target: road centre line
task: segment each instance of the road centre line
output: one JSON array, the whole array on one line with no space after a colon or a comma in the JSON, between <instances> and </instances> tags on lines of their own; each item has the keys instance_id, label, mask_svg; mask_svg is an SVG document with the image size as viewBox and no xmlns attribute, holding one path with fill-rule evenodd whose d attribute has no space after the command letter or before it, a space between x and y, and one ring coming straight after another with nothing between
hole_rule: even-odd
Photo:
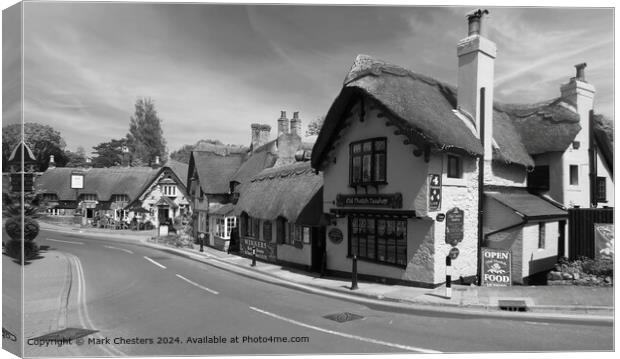
<instances>
[{"instance_id":1,"label":"road centre line","mask_svg":"<svg viewBox=\"0 0 620 359\"><path fill-rule=\"evenodd\" d=\"M50 238L46 238L46 240L53 241L53 242L57 242L73 244L83 245L85 243L81 242L70 241L54 239Z\"/></svg>"},{"instance_id":2,"label":"road centre line","mask_svg":"<svg viewBox=\"0 0 620 359\"><path fill-rule=\"evenodd\" d=\"M335 331L318 327L280 316L276 314L265 311L261 309L250 306L249 308L252 310L283 321L300 326L318 331L347 338L361 341L390 347L409 351L432 354L438 354L443 352L422 348L403 345L374 339Z\"/></svg>"},{"instance_id":3,"label":"road centre line","mask_svg":"<svg viewBox=\"0 0 620 359\"><path fill-rule=\"evenodd\" d=\"M111 246L104 245L105 248L113 249L118 250L131 254L135 253L134 252L130 250L122 248Z\"/></svg>"},{"instance_id":4,"label":"road centre line","mask_svg":"<svg viewBox=\"0 0 620 359\"><path fill-rule=\"evenodd\" d=\"M218 294L220 293L216 291L203 286L188 279L179 274L176 274L177 277L185 281L190 284L195 286L201 289L209 292L213 294Z\"/></svg>"},{"instance_id":5,"label":"road centre line","mask_svg":"<svg viewBox=\"0 0 620 359\"><path fill-rule=\"evenodd\" d=\"M154 264L163 269L165 269L167 268L163 265L146 256L142 257Z\"/></svg>"}]
</instances>

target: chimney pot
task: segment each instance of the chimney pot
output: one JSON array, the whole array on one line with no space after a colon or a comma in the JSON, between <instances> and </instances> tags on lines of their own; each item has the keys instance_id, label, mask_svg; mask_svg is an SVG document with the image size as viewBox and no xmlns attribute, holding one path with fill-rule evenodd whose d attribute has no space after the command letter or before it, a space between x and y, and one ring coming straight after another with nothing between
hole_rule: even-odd
<instances>
[{"instance_id":1,"label":"chimney pot","mask_svg":"<svg viewBox=\"0 0 620 359\"><path fill-rule=\"evenodd\" d=\"M488 10L477 9L467 14L466 16L468 20L468 36L479 35L483 35L482 19L483 15L489 14Z\"/></svg>"},{"instance_id":2,"label":"chimney pot","mask_svg":"<svg viewBox=\"0 0 620 359\"><path fill-rule=\"evenodd\" d=\"M587 66L587 64L585 63L582 63L575 65L576 71L576 78L577 80L585 82L585 69Z\"/></svg>"}]
</instances>

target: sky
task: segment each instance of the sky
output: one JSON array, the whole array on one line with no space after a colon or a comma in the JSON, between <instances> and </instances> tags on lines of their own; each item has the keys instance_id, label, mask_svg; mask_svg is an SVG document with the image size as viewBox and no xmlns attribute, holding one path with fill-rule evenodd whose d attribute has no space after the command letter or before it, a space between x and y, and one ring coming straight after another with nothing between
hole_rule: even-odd
<instances>
[{"instance_id":1,"label":"sky","mask_svg":"<svg viewBox=\"0 0 620 359\"><path fill-rule=\"evenodd\" d=\"M465 15L473 7L245 5L52 2L32 2L24 5L24 121L49 124L61 133L70 151L82 146L88 151L99 143L126 136L136 100L141 97L151 97L161 119L169 152L207 137L231 144L250 145L250 123L271 124L274 139L280 111L299 112L304 125L325 114L342 87L343 80L358 54L366 54L455 85L457 74L456 43L467 35ZM495 65L495 101L512 103L535 103L558 97L560 86L575 75L574 64L587 62L586 79L596 87L595 111L613 119L614 39L613 9L487 7L491 13L486 23L487 37L497 44L498 53ZM4 32L3 51L4 125L18 121L19 96L6 95L19 84L14 77L18 56L8 47L15 44Z\"/></svg>"}]
</instances>

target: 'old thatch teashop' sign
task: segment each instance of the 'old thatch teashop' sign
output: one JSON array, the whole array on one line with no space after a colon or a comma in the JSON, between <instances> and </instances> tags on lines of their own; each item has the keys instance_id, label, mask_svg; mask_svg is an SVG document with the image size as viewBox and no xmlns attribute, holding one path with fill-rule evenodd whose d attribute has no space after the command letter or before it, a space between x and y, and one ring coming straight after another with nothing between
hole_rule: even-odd
<instances>
[{"instance_id":1,"label":"'old thatch teashop' sign","mask_svg":"<svg viewBox=\"0 0 620 359\"><path fill-rule=\"evenodd\" d=\"M445 239L446 243L450 244L454 246L461 242L463 239L464 217L464 211L456 207L451 209L446 212L446 216Z\"/></svg>"},{"instance_id":2,"label":"'old thatch teashop' sign","mask_svg":"<svg viewBox=\"0 0 620 359\"><path fill-rule=\"evenodd\" d=\"M481 253L482 259L481 264L482 268L481 272L482 278L482 285L487 286L511 286L511 252L507 250L487 248L481 248Z\"/></svg>"},{"instance_id":3,"label":"'old thatch teashop' sign","mask_svg":"<svg viewBox=\"0 0 620 359\"><path fill-rule=\"evenodd\" d=\"M395 193L393 194L350 194L352 195L338 194L336 197L336 205L339 207L373 207L396 208L402 208L402 193Z\"/></svg>"}]
</instances>

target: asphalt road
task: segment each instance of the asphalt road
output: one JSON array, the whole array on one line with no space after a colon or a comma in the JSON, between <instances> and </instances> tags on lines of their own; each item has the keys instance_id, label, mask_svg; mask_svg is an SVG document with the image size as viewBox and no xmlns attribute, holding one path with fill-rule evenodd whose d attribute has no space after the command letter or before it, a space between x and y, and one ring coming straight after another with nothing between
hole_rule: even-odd
<instances>
[{"instance_id":1,"label":"asphalt road","mask_svg":"<svg viewBox=\"0 0 620 359\"><path fill-rule=\"evenodd\" d=\"M49 246L48 252L57 251L65 253L73 266L72 294L68 314L68 326L93 329L99 331L85 338L100 338L100 343L73 345L63 354L82 355L177 355L343 353L470 352L593 351L613 349L613 327L608 325L593 325L466 317L421 313L415 315L382 311L360 304L303 292L248 278L189 259L121 240L44 231L36 238L39 244ZM353 313L361 318L341 323L323 317L338 313ZM46 348L36 348L32 354L43 355Z\"/></svg>"}]
</instances>

